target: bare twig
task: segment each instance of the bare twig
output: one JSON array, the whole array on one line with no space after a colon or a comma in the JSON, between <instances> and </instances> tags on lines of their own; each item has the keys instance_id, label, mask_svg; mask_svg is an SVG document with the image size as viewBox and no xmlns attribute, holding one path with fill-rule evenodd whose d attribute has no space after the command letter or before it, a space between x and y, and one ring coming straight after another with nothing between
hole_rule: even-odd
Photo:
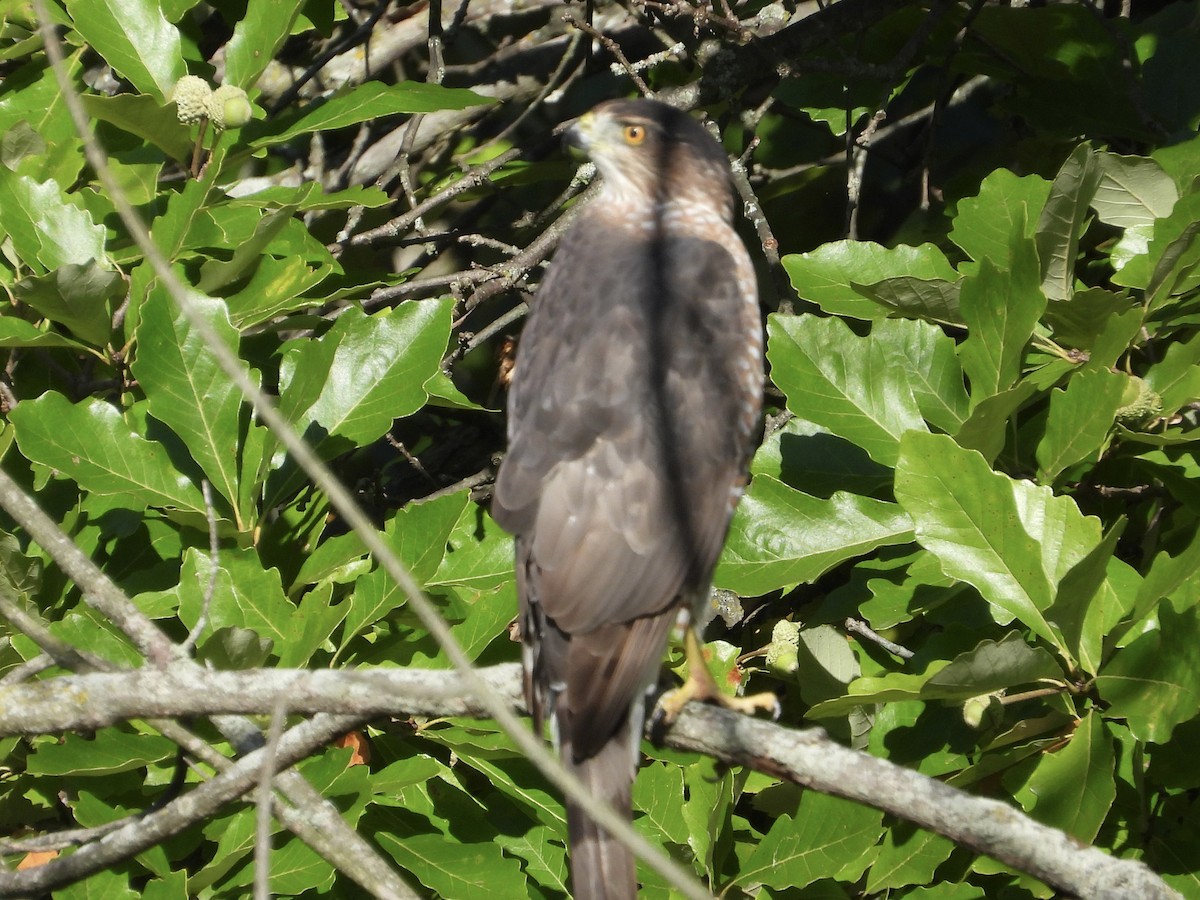
<instances>
[{"instance_id":1,"label":"bare twig","mask_svg":"<svg viewBox=\"0 0 1200 900\"><path fill-rule=\"evenodd\" d=\"M275 702L263 755L259 780L256 791L256 833L254 853L254 900L270 900L271 815L274 777L278 769L279 746L282 739L287 713L287 698L281 695Z\"/></svg>"},{"instance_id":2,"label":"bare twig","mask_svg":"<svg viewBox=\"0 0 1200 900\"><path fill-rule=\"evenodd\" d=\"M219 537L210 481L202 478L201 485L209 534L209 557L210 573L203 597L200 613L194 626L179 649L180 655L190 656L194 650L200 637L207 626L212 600L215 593L219 571Z\"/></svg>"},{"instance_id":3,"label":"bare twig","mask_svg":"<svg viewBox=\"0 0 1200 900\"><path fill-rule=\"evenodd\" d=\"M862 621L854 618L847 618L844 622L844 627L849 631L857 634L878 645L894 655L905 660L913 658L914 652L881 636Z\"/></svg>"}]
</instances>

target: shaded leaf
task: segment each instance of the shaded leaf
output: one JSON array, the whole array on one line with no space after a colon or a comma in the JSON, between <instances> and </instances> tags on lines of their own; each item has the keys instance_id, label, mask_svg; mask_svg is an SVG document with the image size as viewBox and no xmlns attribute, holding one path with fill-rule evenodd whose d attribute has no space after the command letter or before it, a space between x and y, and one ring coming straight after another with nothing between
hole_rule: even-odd
<instances>
[{"instance_id":1,"label":"shaded leaf","mask_svg":"<svg viewBox=\"0 0 1200 900\"><path fill-rule=\"evenodd\" d=\"M959 302L961 282L936 279L919 279L909 275L887 279L871 284L852 283L852 287L860 294L891 310L897 315L908 318L917 318L954 325L964 325Z\"/></svg>"},{"instance_id":2,"label":"shaded leaf","mask_svg":"<svg viewBox=\"0 0 1200 900\"><path fill-rule=\"evenodd\" d=\"M107 122L156 146L173 159L181 161L189 161L195 142L189 127L179 121L173 104L164 104L161 99L145 94L120 94L112 96L85 94L80 98L89 115L96 119Z\"/></svg>"},{"instance_id":3,"label":"shaded leaf","mask_svg":"<svg viewBox=\"0 0 1200 900\"><path fill-rule=\"evenodd\" d=\"M1083 843L1089 843L1094 840L1112 805L1116 794L1113 741L1096 711L1085 716L1063 749L1043 755L1026 781L1014 793L1014 798L1039 821L1060 829Z\"/></svg>"},{"instance_id":4,"label":"shaded leaf","mask_svg":"<svg viewBox=\"0 0 1200 900\"><path fill-rule=\"evenodd\" d=\"M713 583L746 596L757 596L782 587L811 582L838 563L888 545L904 543L912 539L912 524L895 504L841 492L824 501L794 490L769 476L757 475L736 511L728 539Z\"/></svg>"},{"instance_id":5,"label":"shaded leaf","mask_svg":"<svg viewBox=\"0 0 1200 900\"><path fill-rule=\"evenodd\" d=\"M94 259L82 264L68 264L44 275L25 278L16 285L15 292L19 298L47 318L69 328L73 334L94 347L102 348L108 343L112 325L112 304L124 291L124 281L118 273L101 268Z\"/></svg>"},{"instance_id":6,"label":"shaded leaf","mask_svg":"<svg viewBox=\"0 0 1200 900\"><path fill-rule=\"evenodd\" d=\"M985 640L947 662L933 661L924 673L894 672L879 676L866 676L855 679L844 695L817 704L808 712L812 718L825 718L844 715L865 704L894 703L917 700L962 702L974 697L1037 682L1044 679L1062 679L1062 669L1044 648L1030 646L1020 633L1010 632L1000 641Z\"/></svg>"},{"instance_id":7,"label":"shaded leaf","mask_svg":"<svg viewBox=\"0 0 1200 900\"><path fill-rule=\"evenodd\" d=\"M1200 668L1200 609L1192 607L1179 614L1164 604L1159 609L1159 626L1118 651L1096 677L1097 690L1109 705L1108 714L1126 719L1131 731L1139 740L1166 743L1175 726L1194 717L1200 709L1200 689L1195 674Z\"/></svg>"},{"instance_id":8,"label":"shaded leaf","mask_svg":"<svg viewBox=\"0 0 1200 900\"><path fill-rule=\"evenodd\" d=\"M1056 176L1038 222L1036 240L1041 266L1041 289L1050 301L1068 300L1074 290L1075 270L1080 238L1086 225L1090 205L1103 175L1094 153L1086 144L1080 144L1062 166Z\"/></svg>"}]
</instances>

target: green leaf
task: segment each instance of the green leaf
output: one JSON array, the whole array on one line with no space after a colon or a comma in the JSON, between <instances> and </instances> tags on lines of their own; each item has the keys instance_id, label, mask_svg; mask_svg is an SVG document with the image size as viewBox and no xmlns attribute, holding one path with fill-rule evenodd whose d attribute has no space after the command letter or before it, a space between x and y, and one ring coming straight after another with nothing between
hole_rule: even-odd
<instances>
[{"instance_id":1,"label":"green leaf","mask_svg":"<svg viewBox=\"0 0 1200 900\"><path fill-rule=\"evenodd\" d=\"M752 475L766 474L794 487L803 486L806 492L826 499L839 490L870 496L889 489L892 481L892 470L873 461L863 450L817 425L798 417L792 417L782 427L767 436L755 454L751 467Z\"/></svg>"},{"instance_id":2,"label":"green leaf","mask_svg":"<svg viewBox=\"0 0 1200 900\"><path fill-rule=\"evenodd\" d=\"M69 264L40 276L33 276L23 279L15 286L14 293L23 301L47 318L69 328L74 335L96 348L103 348L109 341L112 325L112 302L125 292L124 281L118 273L101 268L94 259L82 264Z\"/></svg>"},{"instance_id":3,"label":"green leaf","mask_svg":"<svg viewBox=\"0 0 1200 900\"><path fill-rule=\"evenodd\" d=\"M74 27L103 58L142 93L153 94L164 104L176 81L186 73L178 30L163 16L160 3L149 0L67 0L67 8L72 17Z\"/></svg>"},{"instance_id":4,"label":"green leaf","mask_svg":"<svg viewBox=\"0 0 1200 900\"><path fill-rule=\"evenodd\" d=\"M297 16L304 4L304 0L248 0L243 17L238 20L233 35L225 46L225 83L250 91L290 33Z\"/></svg>"},{"instance_id":5,"label":"green leaf","mask_svg":"<svg viewBox=\"0 0 1200 900\"><path fill-rule=\"evenodd\" d=\"M1049 652L1043 648L1030 646L1018 632L1008 632L1000 642L983 640L972 650L959 656L927 680L921 698L948 698L963 699L1046 679L1062 678L1062 671Z\"/></svg>"},{"instance_id":6,"label":"green leaf","mask_svg":"<svg viewBox=\"0 0 1200 900\"><path fill-rule=\"evenodd\" d=\"M272 242L291 222L296 209L290 207L283 207L265 214L259 221L252 236L237 245L230 260L210 259L201 265L198 289L203 292L215 292L239 278L253 265L258 262L261 256Z\"/></svg>"},{"instance_id":7,"label":"green leaf","mask_svg":"<svg viewBox=\"0 0 1200 900\"><path fill-rule=\"evenodd\" d=\"M1182 194L1169 215L1154 221L1148 243L1144 251L1132 257L1113 275L1113 281L1124 286L1147 289L1151 299L1156 291L1162 290L1164 295L1156 300L1161 303L1169 295L1187 268L1183 264L1194 244L1200 218L1200 191ZM1143 231L1149 226L1140 226Z\"/></svg>"},{"instance_id":8,"label":"green leaf","mask_svg":"<svg viewBox=\"0 0 1200 900\"><path fill-rule=\"evenodd\" d=\"M1196 573L1200 571L1200 534L1195 534L1188 546L1172 557L1165 550L1155 556L1143 581L1136 593L1136 599L1129 619L1113 631L1110 638L1113 643L1119 642L1131 627L1138 625L1152 612L1162 599L1172 597L1183 588L1193 585Z\"/></svg>"},{"instance_id":9,"label":"green leaf","mask_svg":"<svg viewBox=\"0 0 1200 900\"><path fill-rule=\"evenodd\" d=\"M633 788L634 806L644 814L637 822L638 829L644 832L648 829L657 830L664 840L680 845L687 845L688 832L683 817L684 785L683 771L679 766L661 762L652 762L639 769Z\"/></svg>"},{"instance_id":10,"label":"green leaf","mask_svg":"<svg viewBox=\"0 0 1200 900\"><path fill-rule=\"evenodd\" d=\"M240 205L253 205L265 208L291 207L301 212L346 209L360 206L370 209L386 206L393 202L385 192L376 187L357 185L343 190L328 192L318 182L306 182L296 187L284 186L269 187L239 198Z\"/></svg>"},{"instance_id":11,"label":"green leaf","mask_svg":"<svg viewBox=\"0 0 1200 900\"><path fill-rule=\"evenodd\" d=\"M1019 230L1024 238L1034 237L1036 222L1050 192L1050 183L1036 175L1018 176L1002 168L989 173L982 183L977 196L959 201L950 239L977 262L988 260L1000 268L1006 268L1010 255L1013 235Z\"/></svg>"},{"instance_id":12,"label":"green leaf","mask_svg":"<svg viewBox=\"0 0 1200 900\"><path fill-rule=\"evenodd\" d=\"M1093 150L1085 144L1080 144L1063 164L1051 186L1050 192L1038 222L1036 239L1038 255L1041 262L1041 289L1050 301L1067 300L1074 291L1075 268L1080 238L1086 226L1090 205L1103 175Z\"/></svg>"},{"instance_id":13,"label":"green leaf","mask_svg":"<svg viewBox=\"0 0 1200 900\"><path fill-rule=\"evenodd\" d=\"M1023 380L1013 388L985 398L974 405L970 414L956 434L956 442L965 449L977 450L989 463L1001 454L1010 428L1009 419L1038 394L1038 387L1029 380Z\"/></svg>"},{"instance_id":14,"label":"green leaf","mask_svg":"<svg viewBox=\"0 0 1200 900\"><path fill-rule=\"evenodd\" d=\"M445 554L439 566L429 580L429 585L448 585L469 587L482 592L511 580L514 555L512 538L476 505L467 504L444 544Z\"/></svg>"},{"instance_id":15,"label":"green leaf","mask_svg":"<svg viewBox=\"0 0 1200 900\"><path fill-rule=\"evenodd\" d=\"M36 399L21 401L9 416L17 430L17 441L23 455L75 480L83 489L103 495L119 496L129 507L164 507L204 513L203 499L198 488L175 468L164 445L149 441L134 431L113 406L96 398L74 406L60 394L48 392Z\"/></svg>"},{"instance_id":16,"label":"green leaf","mask_svg":"<svg viewBox=\"0 0 1200 900\"><path fill-rule=\"evenodd\" d=\"M946 573L975 586L990 604L997 623L1006 624L1015 618L1066 654L1063 638L1043 615L1053 602L1058 584L1067 571L1101 541L1099 520L1084 517L1069 498L1054 496L1050 489L992 472L979 454L959 448L949 437L912 432L904 438L896 475L896 497L914 521L917 541L937 555Z\"/></svg>"},{"instance_id":17,"label":"green leaf","mask_svg":"<svg viewBox=\"0 0 1200 900\"><path fill-rule=\"evenodd\" d=\"M39 273L56 269L71 264L85 265L94 260L105 261L105 228L94 223L90 214L67 198L58 184L52 180L39 183L28 177L20 177L0 165L0 228L10 236L21 261Z\"/></svg>"},{"instance_id":18,"label":"green leaf","mask_svg":"<svg viewBox=\"0 0 1200 900\"><path fill-rule=\"evenodd\" d=\"M16 173L30 176L38 182L52 179L60 184L71 184L77 179L85 164L81 143L52 67L37 62L6 79L4 92L0 97L0 134L12 134L24 123L40 137L46 148L38 155L36 168L31 160L19 166ZM80 48L67 57L64 68L72 83L81 84L82 58L87 50ZM65 18L61 13L55 14L56 7L52 7L51 18ZM40 35L35 38L40 49Z\"/></svg>"},{"instance_id":19,"label":"green leaf","mask_svg":"<svg viewBox=\"0 0 1200 900\"><path fill-rule=\"evenodd\" d=\"M990 639L979 642L973 649L959 654L950 662L933 661L924 673L893 672L880 676L866 676L855 679L843 695L814 705L807 714L814 719L843 716L862 705L911 701L946 701L961 703L971 698L1045 680L1062 678L1062 669L1044 648L1030 646L1019 632L1009 632L999 643Z\"/></svg>"},{"instance_id":20,"label":"green leaf","mask_svg":"<svg viewBox=\"0 0 1200 900\"><path fill-rule=\"evenodd\" d=\"M400 510L387 525L385 537L389 546L421 586L434 575L441 562L453 530L468 508L467 491L444 496L425 503L412 503ZM381 566L357 580L340 642L344 645L368 626L407 602L407 594Z\"/></svg>"},{"instance_id":21,"label":"green leaf","mask_svg":"<svg viewBox=\"0 0 1200 900\"><path fill-rule=\"evenodd\" d=\"M525 871L541 886L549 888L565 896L569 891L566 852L558 841L558 832L546 825L537 825L518 835L498 834L495 840L505 851L525 861Z\"/></svg>"},{"instance_id":22,"label":"green leaf","mask_svg":"<svg viewBox=\"0 0 1200 900\"><path fill-rule=\"evenodd\" d=\"M438 369L448 341L453 302L446 299L403 303L397 308L369 316L355 309L348 310L322 340L337 343L320 395L306 411L302 421L320 425L327 436L344 438L355 447L364 445L384 434L395 419L411 415L423 406L427 398L423 385Z\"/></svg>"},{"instance_id":23,"label":"green leaf","mask_svg":"<svg viewBox=\"0 0 1200 900\"><path fill-rule=\"evenodd\" d=\"M376 841L406 870L427 887L445 897L495 898L499 900L528 896L526 880L517 861L504 855L500 847L493 843L459 843L441 834L414 834L398 837L381 830L374 835Z\"/></svg>"},{"instance_id":24,"label":"green leaf","mask_svg":"<svg viewBox=\"0 0 1200 900\"><path fill-rule=\"evenodd\" d=\"M904 320L888 323L879 333L860 338L838 319L773 314L768 320L768 357L774 382L787 396L790 410L865 449L878 463L894 465L901 435L910 430L926 430L914 393L905 361L894 345L899 329L905 326Z\"/></svg>"},{"instance_id":25,"label":"green leaf","mask_svg":"<svg viewBox=\"0 0 1200 900\"><path fill-rule=\"evenodd\" d=\"M280 257L263 255L257 258L250 277L237 293L226 299L231 320L237 328L244 329L263 324L282 315L314 304L314 299L306 294L314 289L337 268L332 261L314 266L295 256Z\"/></svg>"},{"instance_id":26,"label":"green leaf","mask_svg":"<svg viewBox=\"0 0 1200 900\"><path fill-rule=\"evenodd\" d=\"M915 247L901 245L890 249L871 242L839 241L822 246L813 252L783 256L782 262L794 287L801 298L814 302L827 312L864 319L882 318L887 312L887 307L865 297L855 284L874 286L888 279L909 277L923 281L955 282L958 276L941 251L930 243Z\"/></svg>"},{"instance_id":27,"label":"green leaf","mask_svg":"<svg viewBox=\"0 0 1200 900\"><path fill-rule=\"evenodd\" d=\"M1022 786L1014 792L1014 798L1038 821L1060 829L1085 844L1094 840L1112 805L1116 794L1113 741L1098 713L1094 711L1085 716L1064 748L1056 752L1042 755L1034 769Z\"/></svg>"},{"instance_id":28,"label":"green leaf","mask_svg":"<svg viewBox=\"0 0 1200 900\"><path fill-rule=\"evenodd\" d=\"M1037 263L1032 243L1024 237L1022 224L1017 222L1010 246L1011 269L1005 273L988 259L981 260L977 272L963 281L960 297L961 310L968 327L969 336L959 348L962 365L970 381L972 405L1012 387L1018 381L1027 344L1046 306L1046 299L1040 290Z\"/></svg>"},{"instance_id":29,"label":"green leaf","mask_svg":"<svg viewBox=\"0 0 1200 900\"><path fill-rule=\"evenodd\" d=\"M347 90L291 116L282 116L267 125L256 127L250 146L261 148L287 142L302 134L346 127L396 114L433 112L446 109L464 109L475 105L492 104L494 100L462 88L451 88L419 82L402 82L392 85L371 81ZM277 130L267 132L266 127Z\"/></svg>"},{"instance_id":30,"label":"green leaf","mask_svg":"<svg viewBox=\"0 0 1200 900\"><path fill-rule=\"evenodd\" d=\"M882 813L868 807L812 791L805 791L795 817L783 815L778 818L743 865L737 879L738 885L749 892L761 885L790 889L802 887L819 879L837 876L850 861L862 858L877 842L882 832Z\"/></svg>"},{"instance_id":31,"label":"green leaf","mask_svg":"<svg viewBox=\"0 0 1200 900\"><path fill-rule=\"evenodd\" d=\"M878 322L872 329L872 336L888 344L901 360L908 377L908 383L923 418L938 429L952 434L958 431L968 414L969 402L956 352L955 342L938 327L924 322L886 322Z\"/></svg>"},{"instance_id":32,"label":"green leaf","mask_svg":"<svg viewBox=\"0 0 1200 900\"><path fill-rule=\"evenodd\" d=\"M871 868L866 888L868 894L875 895L880 892L913 884L923 885L934 881L934 871L948 858L955 846L949 839L917 828L907 823L901 822L887 829L878 855Z\"/></svg>"},{"instance_id":33,"label":"green leaf","mask_svg":"<svg viewBox=\"0 0 1200 900\"><path fill-rule=\"evenodd\" d=\"M879 547L910 542L913 526L897 505L839 491L826 501L801 493L764 474L755 477L734 515L729 536L714 579L716 586L747 596L757 596L779 588L811 582L843 560L868 554Z\"/></svg>"},{"instance_id":34,"label":"green leaf","mask_svg":"<svg viewBox=\"0 0 1200 900\"><path fill-rule=\"evenodd\" d=\"M1100 369L1076 374L1069 380L1065 390L1055 389L1050 392L1050 403L1045 432L1036 449L1040 480L1051 484L1067 467L1090 457L1097 457L1107 445L1107 438L1117 411L1122 405L1128 376Z\"/></svg>"},{"instance_id":35,"label":"green leaf","mask_svg":"<svg viewBox=\"0 0 1200 900\"><path fill-rule=\"evenodd\" d=\"M1161 415L1171 415L1187 404L1200 398L1200 337L1194 336L1189 339L1170 342L1161 360L1152 365L1145 375L1145 379L1150 388L1160 395L1162 406Z\"/></svg>"},{"instance_id":36,"label":"green leaf","mask_svg":"<svg viewBox=\"0 0 1200 900\"><path fill-rule=\"evenodd\" d=\"M145 392L150 413L180 437L213 486L232 505L238 530L245 531L255 526L253 510L239 508L239 464L241 393L220 367L204 341L162 286L151 294L141 308L137 355L132 368ZM190 302L198 314L215 330L224 345L236 355L239 335L229 322L223 302L191 291ZM240 367L249 376L248 366Z\"/></svg>"},{"instance_id":37,"label":"green leaf","mask_svg":"<svg viewBox=\"0 0 1200 900\"><path fill-rule=\"evenodd\" d=\"M1068 571L1061 581L1055 602L1047 612L1047 618L1057 626L1084 671L1093 673L1099 670L1102 660L1103 641L1133 605L1141 579L1131 568L1114 557L1117 542L1123 532L1126 520L1120 519L1105 534L1102 541Z\"/></svg>"},{"instance_id":38,"label":"green leaf","mask_svg":"<svg viewBox=\"0 0 1200 900\"><path fill-rule=\"evenodd\" d=\"M174 757L176 747L172 742L160 736L137 734L119 729L105 729L90 739L69 733L58 743L42 743L28 758L27 771L32 774L58 776L89 777L109 775L133 770Z\"/></svg>"},{"instance_id":39,"label":"green leaf","mask_svg":"<svg viewBox=\"0 0 1200 900\"><path fill-rule=\"evenodd\" d=\"M143 895L131 887L129 874L108 871L103 871L88 877L54 893L61 900L136 900Z\"/></svg>"},{"instance_id":40,"label":"green leaf","mask_svg":"<svg viewBox=\"0 0 1200 900\"><path fill-rule=\"evenodd\" d=\"M91 117L111 124L154 145L174 159L183 162L189 161L196 141L189 127L178 120L173 104L164 104L160 99L144 94L135 95L121 94L110 96L85 94L80 96L85 108Z\"/></svg>"},{"instance_id":41,"label":"green leaf","mask_svg":"<svg viewBox=\"0 0 1200 900\"><path fill-rule=\"evenodd\" d=\"M1175 726L1196 716L1200 709L1200 688L1195 673L1200 670L1200 608L1192 607L1178 614L1165 604L1159 608L1159 626L1137 638L1134 642L1118 650L1096 678L1096 686L1101 696L1109 705L1108 714L1126 719L1133 734L1140 740L1165 744Z\"/></svg>"},{"instance_id":42,"label":"green leaf","mask_svg":"<svg viewBox=\"0 0 1200 900\"><path fill-rule=\"evenodd\" d=\"M1137 329L1141 328L1141 315L1130 299L1102 288L1089 288L1076 291L1070 299L1048 306L1044 319L1052 328L1055 341L1064 346L1084 350L1091 350L1112 319L1131 311L1137 311Z\"/></svg>"},{"instance_id":43,"label":"green leaf","mask_svg":"<svg viewBox=\"0 0 1200 900\"><path fill-rule=\"evenodd\" d=\"M908 275L886 279L869 285L852 282L852 286L858 293L891 310L898 316L921 319L954 325L964 325L959 302L961 282L936 279L919 279Z\"/></svg>"},{"instance_id":44,"label":"green leaf","mask_svg":"<svg viewBox=\"0 0 1200 900\"><path fill-rule=\"evenodd\" d=\"M1127 156L1101 151L1094 156L1101 174L1091 204L1101 221L1123 228L1147 225L1170 214L1179 196L1175 183L1154 160L1141 157Z\"/></svg>"},{"instance_id":45,"label":"green leaf","mask_svg":"<svg viewBox=\"0 0 1200 900\"><path fill-rule=\"evenodd\" d=\"M344 602L332 606L333 585L327 582L305 593L289 622L289 635L286 643L276 648L279 658L279 667L284 668L300 667L308 663L314 653L329 640L348 612L351 604Z\"/></svg>"},{"instance_id":46,"label":"green leaf","mask_svg":"<svg viewBox=\"0 0 1200 900\"><path fill-rule=\"evenodd\" d=\"M276 654L294 638L293 629L296 607L285 598L278 569L265 569L256 552L249 549L222 549L214 562L207 551L190 548L184 552L179 588L179 619L189 628L194 627L204 608L209 585L213 585L208 611L207 638L220 628L231 627L248 629L272 642Z\"/></svg>"}]
</instances>

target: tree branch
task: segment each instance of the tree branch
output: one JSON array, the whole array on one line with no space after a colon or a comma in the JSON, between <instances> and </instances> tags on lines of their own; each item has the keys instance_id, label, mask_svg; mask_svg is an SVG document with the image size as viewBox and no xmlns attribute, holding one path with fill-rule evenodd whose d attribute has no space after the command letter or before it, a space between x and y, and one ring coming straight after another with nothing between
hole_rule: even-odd
<instances>
[{"instance_id":1,"label":"tree branch","mask_svg":"<svg viewBox=\"0 0 1200 900\"><path fill-rule=\"evenodd\" d=\"M669 747L709 755L725 763L742 765L806 787L878 808L1034 876L1071 896L1100 900L1174 898L1179 897L1141 862L1113 858L998 801L971 795L929 777L838 744L819 729L797 730L712 707L690 704L663 739ZM45 733L65 729L95 729L133 718L227 714L269 714L282 699L291 713L334 713L347 720L360 721L379 716L482 716L487 710L470 695L467 681L456 672L443 670L389 669L344 671L314 670L200 671L173 667L163 672L150 670L70 676L0 688L0 735ZM522 707L519 665L509 664L478 670L478 675L517 709ZM239 785L244 792L254 789L257 769L253 764ZM281 766L299 758L286 751L288 737L280 745ZM0 877L0 896L6 882Z\"/></svg>"}]
</instances>

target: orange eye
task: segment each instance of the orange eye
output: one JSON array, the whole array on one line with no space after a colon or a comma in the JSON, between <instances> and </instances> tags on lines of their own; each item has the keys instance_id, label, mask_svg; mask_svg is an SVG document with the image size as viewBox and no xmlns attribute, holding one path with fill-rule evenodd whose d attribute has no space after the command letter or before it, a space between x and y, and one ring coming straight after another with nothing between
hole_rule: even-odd
<instances>
[{"instance_id":1,"label":"orange eye","mask_svg":"<svg viewBox=\"0 0 1200 900\"><path fill-rule=\"evenodd\" d=\"M644 126L636 125L629 125L624 127L623 132L624 138L629 145L636 146L642 143L646 137L646 130Z\"/></svg>"}]
</instances>

